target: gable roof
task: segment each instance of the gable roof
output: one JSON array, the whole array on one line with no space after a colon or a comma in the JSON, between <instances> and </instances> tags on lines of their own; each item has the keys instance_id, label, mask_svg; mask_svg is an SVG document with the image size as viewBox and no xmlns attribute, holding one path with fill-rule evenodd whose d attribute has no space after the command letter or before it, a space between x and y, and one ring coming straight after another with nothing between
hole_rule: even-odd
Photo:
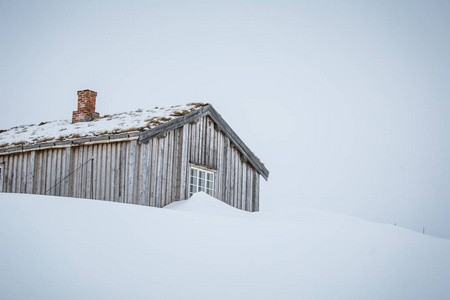
<instances>
[{"instance_id":1,"label":"gable roof","mask_svg":"<svg viewBox=\"0 0 450 300\"><path fill-rule=\"evenodd\" d=\"M0 132L0 152L16 152L31 149L63 145L74 143L75 144L123 138L137 138L141 144L157 136L162 135L166 132L180 127L207 115L215 122L217 130L222 130L241 153L243 160L249 162L267 181L269 172L261 162L237 135L210 104L196 103L190 103L186 105L178 105L167 108L156 107L150 110L140 110L103 116L88 122L82 122L72 123L68 120L45 122L39 124L18 126Z\"/></svg>"}]
</instances>

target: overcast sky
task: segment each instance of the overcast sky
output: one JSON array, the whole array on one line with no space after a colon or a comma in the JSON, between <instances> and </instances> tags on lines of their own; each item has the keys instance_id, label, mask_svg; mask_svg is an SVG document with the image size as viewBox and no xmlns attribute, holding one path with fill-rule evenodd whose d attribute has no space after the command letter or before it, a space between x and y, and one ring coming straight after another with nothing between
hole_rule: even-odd
<instances>
[{"instance_id":1,"label":"overcast sky","mask_svg":"<svg viewBox=\"0 0 450 300\"><path fill-rule=\"evenodd\" d=\"M270 170L269 182L262 182L261 211L287 205L308 206L398 225L442 237L450 238L450 54L450 1L231 1L0 1L0 88L1 94L0 129L58 119L69 119L76 108L76 90L89 89L97 91L97 112L104 114L200 101L211 103Z\"/></svg>"}]
</instances>

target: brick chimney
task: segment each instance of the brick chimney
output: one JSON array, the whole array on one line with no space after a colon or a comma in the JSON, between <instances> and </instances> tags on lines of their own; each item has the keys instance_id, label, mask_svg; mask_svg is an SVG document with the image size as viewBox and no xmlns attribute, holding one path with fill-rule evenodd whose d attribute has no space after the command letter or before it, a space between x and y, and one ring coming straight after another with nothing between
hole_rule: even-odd
<instances>
[{"instance_id":1,"label":"brick chimney","mask_svg":"<svg viewBox=\"0 0 450 300\"><path fill-rule=\"evenodd\" d=\"M83 90L77 92L78 98L78 107L77 111L73 111L72 123L83 121L90 121L99 116L99 113L95 112L95 108L97 92L89 90Z\"/></svg>"}]
</instances>

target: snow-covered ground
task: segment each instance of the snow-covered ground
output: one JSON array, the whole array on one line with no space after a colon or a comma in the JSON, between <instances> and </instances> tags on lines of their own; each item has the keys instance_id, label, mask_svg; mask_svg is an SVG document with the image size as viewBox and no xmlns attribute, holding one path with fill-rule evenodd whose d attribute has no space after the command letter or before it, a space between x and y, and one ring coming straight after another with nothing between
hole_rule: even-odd
<instances>
[{"instance_id":1,"label":"snow-covered ground","mask_svg":"<svg viewBox=\"0 0 450 300\"><path fill-rule=\"evenodd\" d=\"M283 208L276 212L249 213L237 210L205 194L197 194L189 200L171 204L163 209L100 201L19 194L0 194L0 299L240 299L341 299L345 300L378 299L450 299L450 240L435 238L389 225L373 223L351 217L302 208Z\"/></svg>"}]
</instances>

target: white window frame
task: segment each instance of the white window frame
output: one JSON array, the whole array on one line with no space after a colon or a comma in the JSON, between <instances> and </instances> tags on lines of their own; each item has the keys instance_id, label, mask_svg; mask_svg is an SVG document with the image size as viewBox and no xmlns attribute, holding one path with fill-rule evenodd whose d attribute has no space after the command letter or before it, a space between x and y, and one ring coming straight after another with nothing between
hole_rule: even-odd
<instances>
[{"instance_id":1,"label":"white window frame","mask_svg":"<svg viewBox=\"0 0 450 300\"><path fill-rule=\"evenodd\" d=\"M213 170L209 170L205 168L193 165L191 165L189 175L189 194L191 197L194 193L202 191L209 195L214 196L214 189L215 173Z\"/></svg>"},{"instance_id":2,"label":"white window frame","mask_svg":"<svg viewBox=\"0 0 450 300\"><path fill-rule=\"evenodd\" d=\"M3 182L4 172L4 168L2 164L0 164L0 192L4 191L3 190Z\"/></svg>"}]
</instances>

